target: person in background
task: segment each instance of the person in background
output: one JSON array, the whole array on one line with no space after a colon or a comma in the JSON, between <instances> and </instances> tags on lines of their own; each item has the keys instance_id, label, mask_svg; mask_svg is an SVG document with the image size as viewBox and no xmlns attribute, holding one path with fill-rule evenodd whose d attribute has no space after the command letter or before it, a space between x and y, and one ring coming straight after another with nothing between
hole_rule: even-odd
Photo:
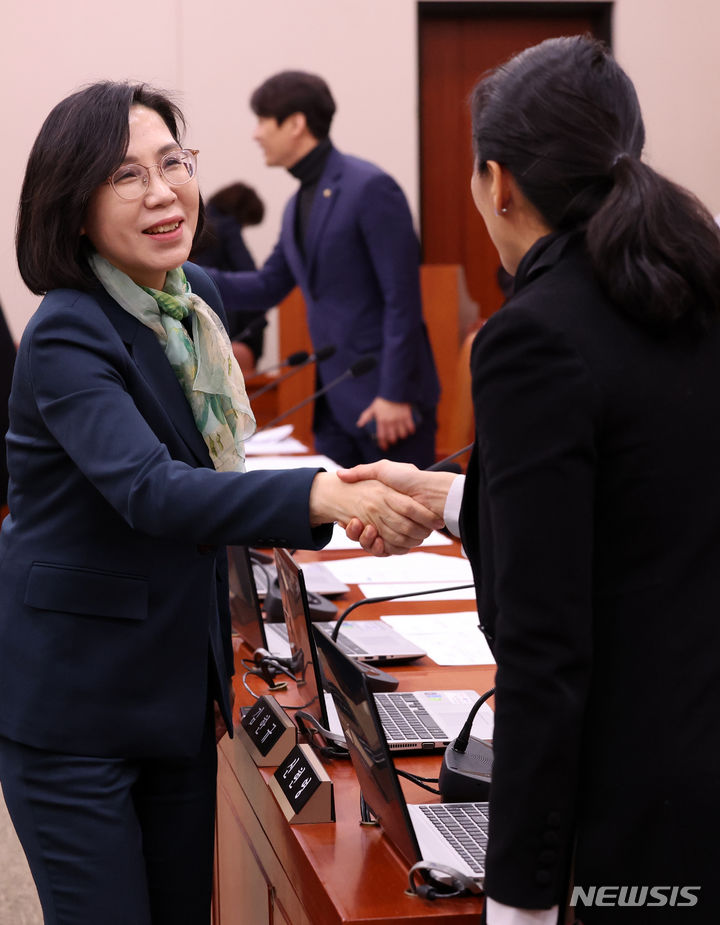
<instances>
[{"instance_id":1,"label":"person in background","mask_svg":"<svg viewBox=\"0 0 720 925\"><path fill-rule=\"evenodd\" d=\"M8 477L5 442L5 436L9 425L8 412L8 402L16 353L16 349L1 306L0 307L0 468L0 523L7 512L7 497Z\"/></svg>"},{"instance_id":2,"label":"person in background","mask_svg":"<svg viewBox=\"0 0 720 925\"><path fill-rule=\"evenodd\" d=\"M205 224L198 241L194 244L190 254L190 260L204 267L212 267L221 271L252 271L256 269L256 264L244 240L242 231L245 227L257 225L262 222L265 210L264 204L253 188L241 182L236 182L220 189L206 201ZM265 319L254 312L243 312L242 306L226 302L225 307L229 323L229 333L233 346L233 352L245 377L252 374L263 351Z\"/></svg>"},{"instance_id":3,"label":"person in background","mask_svg":"<svg viewBox=\"0 0 720 925\"><path fill-rule=\"evenodd\" d=\"M419 246L404 193L390 176L371 163L339 152L328 137L336 105L324 79L301 71L285 71L269 78L252 93L250 105L258 120L254 136L264 153L267 166L287 168L301 186L285 207L279 241L263 267L255 273L221 274L210 270L226 302L242 303L248 311L268 310L299 284L305 299L309 331L315 351L332 344L337 351L317 366L318 389L345 373L364 354L376 357L377 367L357 378L348 378L316 401L313 425L317 450L345 466L386 456L425 467L435 462L434 447L439 386L431 349L423 320L419 278Z\"/></svg>"},{"instance_id":4,"label":"person in background","mask_svg":"<svg viewBox=\"0 0 720 925\"><path fill-rule=\"evenodd\" d=\"M422 506L376 482L365 491L316 469L244 472L244 442L255 424L223 322L223 309L215 287L202 270L186 261L203 214L196 176L198 151L182 145L182 115L165 93L146 85L103 81L73 93L51 110L32 148L22 189L17 230L17 255L21 275L32 292L46 295L21 337L10 400L8 451L10 511L0 535L0 783L39 893L46 925L199 925L210 920L218 737L232 728L230 677L233 671L225 544L317 548L329 541L332 521L347 522L353 513L371 518L394 549L410 547L438 521Z\"/></svg>"},{"instance_id":5,"label":"person in background","mask_svg":"<svg viewBox=\"0 0 720 925\"><path fill-rule=\"evenodd\" d=\"M720 920L720 849L715 834L720 823L720 568L720 231L701 202L642 162L645 130L634 86L604 46L585 36L550 39L519 54L481 80L471 98L475 167L471 191L504 266L515 279L513 295L476 336L471 363L477 438L465 480L383 462L343 475L347 480L369 475L410 493L458 528L475 573L480 622L497 660L494 752L485 886L488 925L548 925L564 921L568 898L583 925L707 925ZM362 542L372 547L374 531L368 527Z\"/></svg>"}]
</instances>

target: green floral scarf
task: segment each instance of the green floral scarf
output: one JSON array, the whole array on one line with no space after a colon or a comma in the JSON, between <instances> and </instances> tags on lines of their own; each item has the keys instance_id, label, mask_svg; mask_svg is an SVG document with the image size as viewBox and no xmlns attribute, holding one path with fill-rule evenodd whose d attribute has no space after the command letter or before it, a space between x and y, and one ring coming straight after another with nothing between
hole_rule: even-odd
<instances>
[{"instance_id":1,"label":"green floral scarf","mask_svg":"<svg viewBox=\"0 0 720 925\"><path fill-rule=\"evenodd\" d=\"M255 431L255 421L247 396L242 374L234 356L229 338L222 323L214 311L199 297L192 292L181 267L167 272L164 291L137 286L129 277L98 254L94 254L88 259L93 271L105 289L123 308L153 331L164 351L190 405L197 427L204 439L217 471L245 471L244 441ZM189 316L192 320L192 339L188 334L181 320Z\"/></svg>"}]
</instances>

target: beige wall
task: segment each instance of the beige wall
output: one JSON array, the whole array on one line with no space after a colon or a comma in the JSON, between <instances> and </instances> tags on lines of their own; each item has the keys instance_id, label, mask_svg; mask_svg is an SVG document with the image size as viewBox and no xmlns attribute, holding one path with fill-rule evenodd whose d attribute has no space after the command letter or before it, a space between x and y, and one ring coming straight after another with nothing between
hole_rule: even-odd
<instances>
[{"instance_id":1,"label":"beige wall","mask_svg":"<svg viewBox=\"0 0 720 925\"><path fill-rule=\"evenodd\" d=\"M283 170L268 170L250 136L254 122L246 104L249 93L267 75L284 68L300 68L320 72L330 83L339 106L333 130L334 142L342 149L378 162L400 181L417 216L418 182L416 0L192 0L127 0L116 8L90 0L5 1L3 13L3 54L0 63L0 124L4 125L0 182L0 297L16 338L39 300L26 290L15 267L13 237L16 208L26 157L40 125L52 105L81 84L100 78L145 80L175 91L189 121L188 143L200 149L201 185L205 195L238 178L255 186L268 207L263 225L248 232L247 242L258 260L265 259L275 241L283 205L295 184ZM616 55L636 83L647 123L648 157L654 166L695 191L715 213L720 211L717 153L720 149L720 83L715 60L720 44L720 4L711 0L616 0L613 32Z\"/></svg>"}]
</instances>

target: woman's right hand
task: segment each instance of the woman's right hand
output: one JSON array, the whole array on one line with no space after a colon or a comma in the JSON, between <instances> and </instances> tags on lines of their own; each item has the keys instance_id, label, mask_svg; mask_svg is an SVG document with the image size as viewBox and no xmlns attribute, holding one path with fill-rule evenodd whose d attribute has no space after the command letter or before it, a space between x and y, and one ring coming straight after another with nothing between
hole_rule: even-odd
<instances>
[{"instance_id":1,"label":"woman's right hand","mask_svg":"<svg viewBox=\"0 0 720 925\"><path fill-rule=\"evenodd\" d=\"M338 478L345 483L354 484L367 479L376 479L395 490L411 497L436 516L437 530L444 525L443 515L448 492L457 475L446 472L429 472L422 470L411 464L382 460L377 462L337 471ZM384 539L374 525L357 516L346 525L346 533L350 539L357 542L368 551L378 556L391 554Z\"/></svg>"},{"instance_id":2,"label":"woman's right hand","mask_svg":"<svg viewBox=\"0 0 720 925\"><path fill-rule=\"evenodd\" d=\"M358 521L365 527L370 527L383 544L369 549L377 555L402 554L419 545L433 530L442 527L442 519L418 500L402 493L374 478L368 476L355 480L341 480L336 473L320 472L314 479L310 494L310 519L313 526L334 521L346 528L351 521Z\"/></svg>"}]
</instances>

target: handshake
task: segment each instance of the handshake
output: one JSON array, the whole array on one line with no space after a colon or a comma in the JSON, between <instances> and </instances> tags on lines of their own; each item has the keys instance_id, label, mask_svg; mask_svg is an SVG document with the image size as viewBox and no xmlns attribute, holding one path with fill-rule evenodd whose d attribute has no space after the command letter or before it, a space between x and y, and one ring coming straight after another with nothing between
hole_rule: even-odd
<instances>
[{"instance_id":1,"label":"handshake","mask_svg":"<svg viewBox=\"0 0 720 925\"><path fill-rule=\"evenodd\" d=\"M311 526L336 520L345 530L348 537L373 554L379 556L405 553L417 546L435 529L440 529L444 524L443 513L448 492L455 477L453 473L420 470L413 465L383 460L331 473L319 473L314 480L310 495Z\"/></svg>"}]
</instances>

